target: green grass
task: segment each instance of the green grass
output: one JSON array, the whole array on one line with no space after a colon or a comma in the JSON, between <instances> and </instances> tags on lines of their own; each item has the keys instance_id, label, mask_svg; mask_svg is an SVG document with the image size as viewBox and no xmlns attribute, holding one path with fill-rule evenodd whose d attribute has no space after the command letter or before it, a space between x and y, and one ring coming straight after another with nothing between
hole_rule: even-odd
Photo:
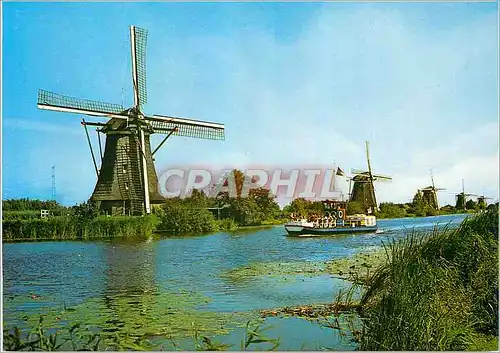
<instances>
[{"instance_id":1,"label":"green grass","mask_svg":"<svg viewBox=\"0 0 500 353\"><path fill-rule=\"evenodd\" d=\"M367 282L367 288L362 299L364 322L364 328L360 344L361 350L462 350L482 348L493 346L492 337L498 337L498 210L480 214L471 219L465 219L458 230L440 232L436 229L428 234L413 232L404 239L387 245L388 261L377 269Z\"/></svg>"}]
</instances>

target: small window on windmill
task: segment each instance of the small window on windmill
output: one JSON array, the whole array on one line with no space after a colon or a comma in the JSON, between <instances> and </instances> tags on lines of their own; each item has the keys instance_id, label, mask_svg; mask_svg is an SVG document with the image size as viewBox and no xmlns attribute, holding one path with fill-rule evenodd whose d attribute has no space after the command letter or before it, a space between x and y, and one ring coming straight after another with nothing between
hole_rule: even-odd
<instances>
[{"instance_id":1,"label":"small window on windmill","mask_svg":"<svg viewBox=\"0 0 500 353\"><path fill-rule=\"evenodd\" d=\"M127 169L128 165L127 167L127 164L123 164L123 171L121 172L126 173L127 173L128 170Z\"/></svg>"},{"instance_id":2,"label":"small window on windmill","mask_svg":"<svg viewBox=\"0 0 500 353\"><path fill-rule=\"evenodd\" d=\"M127 181L125 184L125 190L129 190L129 185Z\"/></svg>"}]
</instances>

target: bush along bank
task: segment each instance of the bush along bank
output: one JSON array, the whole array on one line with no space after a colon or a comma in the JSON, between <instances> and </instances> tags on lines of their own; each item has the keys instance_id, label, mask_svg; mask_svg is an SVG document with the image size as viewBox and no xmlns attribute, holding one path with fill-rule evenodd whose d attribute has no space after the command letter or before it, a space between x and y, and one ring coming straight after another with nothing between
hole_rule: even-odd
<instances>
[{"instance_id":1,"label":"bush along bank","mask_svg":"<svg viewBox=\"0 0 500 353\"><path fill-rule=\"evenodd\" d=\"M459 229L452 231L435 231L425 235L414 233L399 242L395 242L387 246L388 260L367 280L366 287L361 303L363 308L362 313L364 325L359 349L367 350L498 350L498 208L463 221Z\"/></svg>"},{"instance_id":2,"label":"bush along bank","mask_svg":"<svg viewBox=\"0 0 500 353\"><path fill-rule=\"evenodd\" d=\"M55 240L90 239L119 237L149 237L155 232L161 235L195 235L234 230L241 226L260 225L272 225L282 222L280 208L267 188L252 189L249 197L231 197L226 193L221 193L218 198L209 198L201 191L193 190L190 197L182 198L178 197L167 199L160 205L153 205L153 214L146 216L99 216L99 211L96 205L89 201L70 208L54 208L49 217L40 219L40 209L36 210L25 209L26 207L46 205L36 200L22 200L18 202L11 200L7 203L9 210L2 219L4 241Z\"/></svg>"}]
</instances>

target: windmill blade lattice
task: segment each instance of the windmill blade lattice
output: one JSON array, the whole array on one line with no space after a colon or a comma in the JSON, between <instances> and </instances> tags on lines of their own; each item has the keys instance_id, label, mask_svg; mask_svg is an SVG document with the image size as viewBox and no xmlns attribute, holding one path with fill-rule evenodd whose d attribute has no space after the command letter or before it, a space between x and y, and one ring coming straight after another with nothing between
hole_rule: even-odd
<instances>
[{"instance_id":1,"label":"windmill blade lattice","mask_svg":"<svg viewBox=\"0 0 500 353\"><path fill-rule=\"evenodd\" d=\"M38 93L38 107L42 109L57 110L57 108L67 109L75 111L78 111L83 114L105 116L109 114L119 114L125 110L124 107L118 104L107 103L99 101L95 101L70 97L40 89Z\"/></svg>"},{"instance_id":2,"label":"windmill blade lattice","mask_svg":"<svg viewBox=\"0 0 500 353\"><path fill-rule=\"evenodd\" d=\"M375 179L379 181L388 181L392 180L392 177L384 175L378 175L374 174L373 177Z\"/></svg>"},{"instance_id":3,"label":"windmill blade lattice","mask_svg":"<svg viewBox=\"0 0 500 353\"><path fill-rule=\"evenodd\" d=\"M135 57L137 80L137 86L139 101L140 106L147 103L147 95L146 72L146 58L147 36L148 33L147 30L133 26L133 32L135 36L135 51L136 59Z\"/></svg>"},{"instance_id":4,"label":"windmill blade lattice","mask_svg":"<svg viewBox=\"0 0 500 353\"><path fill-rule=\"evenodd\" d=\"M225 136L224 125L181 118L163 118L163 119L156 117L146 117L145 119L149 121L155 133L166 133L176 129L178 129L172 133L174 135L195 138L218 140L224 140Z\"/></svg>"}]
</instances>

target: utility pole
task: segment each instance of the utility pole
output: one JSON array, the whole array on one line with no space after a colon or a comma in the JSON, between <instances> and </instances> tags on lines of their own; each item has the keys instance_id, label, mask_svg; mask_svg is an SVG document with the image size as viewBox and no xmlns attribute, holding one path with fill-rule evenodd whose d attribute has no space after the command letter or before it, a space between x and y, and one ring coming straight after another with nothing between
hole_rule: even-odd
<instances>
[{"instance_id":1,"label":"utility pole","mask_svg":"<svg viewBox=\"0 0 500 353\"><path fill-rule=\"evenodd\" d=\"M56 192L55 175L55 165L53 165L52 168L52 200L56 201Z\"/></svg>"}]
</instances>

